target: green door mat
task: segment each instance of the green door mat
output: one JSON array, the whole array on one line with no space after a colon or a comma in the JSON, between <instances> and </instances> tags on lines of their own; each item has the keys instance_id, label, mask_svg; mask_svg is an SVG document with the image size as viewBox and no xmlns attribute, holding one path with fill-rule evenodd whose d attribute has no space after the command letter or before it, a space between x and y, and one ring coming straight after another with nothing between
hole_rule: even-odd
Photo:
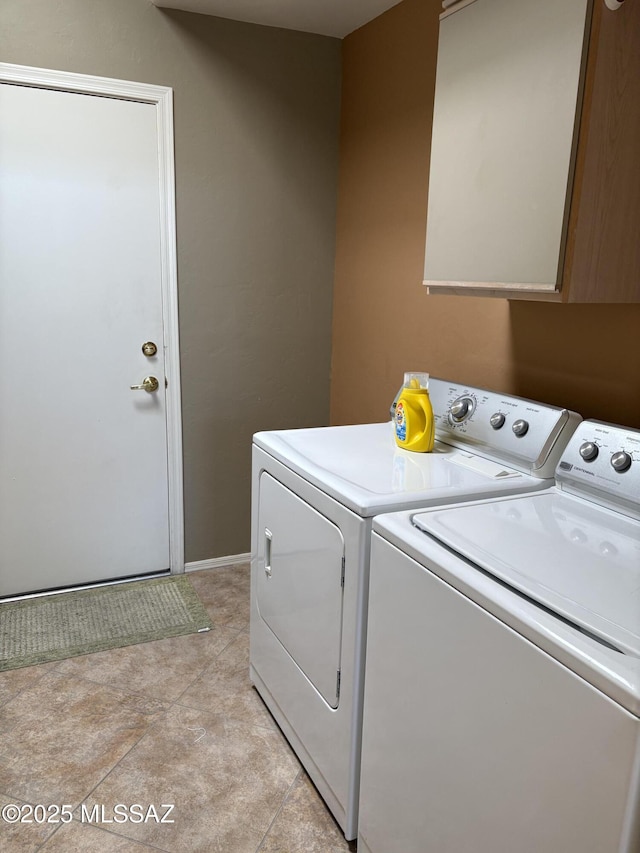
<instances>
[{"instance_id":1,"label":"green door mat","mask_svg":"<svg viewBox=\"0 0 640 853\"><path fill-rule=\"evenodd\" d=\"M14 602L0 603L0 671L12 669L154 640L209 630L211 622L193 587L184 575L131 582L51 595Z\"/></svg>"}]
</instances>

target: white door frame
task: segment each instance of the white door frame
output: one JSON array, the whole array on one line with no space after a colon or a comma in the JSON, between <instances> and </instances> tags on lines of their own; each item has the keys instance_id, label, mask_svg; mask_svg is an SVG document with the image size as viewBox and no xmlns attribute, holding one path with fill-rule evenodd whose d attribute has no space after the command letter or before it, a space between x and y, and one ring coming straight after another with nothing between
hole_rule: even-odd
<instances>
[{"instance_id":1,"label":"white door frame","mask_svg":"<svg viewBox=\"0 0 640 853\"><path fill-rule=\"evenodd\" d=\"M184 572L184 519L182 434L177 280L174 137L173 122L173 92L172 88L94 76L4 63L0 63L0 82L136 101L154 105L156 109L159 171L161 272L161 286L165 356L168 471L170 567L172 574Z\"/></svg>"}]
</instances>

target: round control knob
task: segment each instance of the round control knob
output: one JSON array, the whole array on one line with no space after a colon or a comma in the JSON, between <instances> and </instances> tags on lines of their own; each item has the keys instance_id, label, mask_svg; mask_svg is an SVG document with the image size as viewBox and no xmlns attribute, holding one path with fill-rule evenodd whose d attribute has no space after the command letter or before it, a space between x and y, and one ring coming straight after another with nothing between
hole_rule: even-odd
<instances>
[{"instance_id":1,"label":"round control knob","mask_svg":"<svg viewBox=\"0 0 640 853\"><path fill-rule=\"evenodd\" d=\"M615 471L622 473L630 468L632 461L630 454L625 451L620 451L613 454L611 458L611 464Z\"/></svg>"},{"instance_id":2,"label":"round control knob","mask_svg":"<svg viewBox=\"0 0 640 853\"><path fill-rule=\"evenodd\" d=\"M450 410L451 417L454 422L459 423L463 421L471 414L473 401L470 398L464 397L459 398L451 405Z\"/></svg>"},{"instance_id":3,"label":"round control knob","mask_svg":"<svg viewBox=\"0 0 640 853\"><path fill-rule=\"evenodd\" d=\"M587 441L582 444L579 449L579 452L583 460L590 462L595 460L598 456L599 450L598 446L593 442Z\"/></svg>"},{"instance_id":4,"label":"round control knob","mask_svg":"<svg viewBox=\"0 0 640 853\"><path fill-rule=\"evenodd\" d=\"M499 430L504 426L505 420L505 415L498 412L493 414L490 418L490 423L491 427L495 430Z\"/></svg>"},{"instance_id":5,"label":"round control knob","mask_svg":"<svg viewBox=\"0 0 640 853\"><path fill-rule=\"evenodd\" d=\"M528 422L522 419L518 419L513 423L512 428L513 433L518 437L523 437L528 432L529 426Z\"/></svg>"}]
</instances>

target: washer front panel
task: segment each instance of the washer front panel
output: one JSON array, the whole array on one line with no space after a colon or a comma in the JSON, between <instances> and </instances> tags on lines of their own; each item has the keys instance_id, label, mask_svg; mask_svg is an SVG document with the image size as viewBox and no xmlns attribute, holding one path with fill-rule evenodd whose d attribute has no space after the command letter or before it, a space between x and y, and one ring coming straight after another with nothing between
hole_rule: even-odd
<instances>
[{"instance_id":1,"label":"washer front panel","mask_svg":"<svg viewBox=\"0 0 640 853\"><path fill-rule=\"evenodd\" d=\"M619 846L625 827L627 799L637 760L638 719L397 548L374 533L372 546L362 756L359 846L374 853L475 853L565 851L585 853L636 853L637 848Z\"/></svg>"},{"instance_id":2,"label":"washer front panel","mask_svg":"<svg viewBox=\"0 0 640 853\"><path fill-rule=\"evenodd\" d=\"M640 717L640 657L618 651L527 597L522 595L487 571L481 570L450 548L441 544L413 525L413 511L378 516L373 523L373 530L445 581L494 615L634 714ZM508 497L487 503L510 503Z\"/></svg>"}]
</instances>

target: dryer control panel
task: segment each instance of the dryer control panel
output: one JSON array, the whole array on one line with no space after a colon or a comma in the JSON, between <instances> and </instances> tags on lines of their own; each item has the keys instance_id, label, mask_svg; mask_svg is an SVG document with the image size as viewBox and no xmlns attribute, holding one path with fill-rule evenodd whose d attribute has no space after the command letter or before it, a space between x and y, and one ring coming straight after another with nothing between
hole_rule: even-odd
<instances>
[{"instance_id":1,"label":"dryer control panel","mask_svg":"<svg viewBox=\"0 0 640 853\"><path fill-rule=\"evenodd\" d=\"M560 456L581 418L574 412L526 399L450 382L432 377L429 381L429 390L436 426L436 438L440 441L513 466L526 473L543 478L552 478Z\"/></svg>"},{"instance_id":2,"label":"dryer control panel","mask_svg":"<svg viewBox=\"0 0 640 853\"><path fill-rule=\"evenodd\" d=\"M615 509L629 510L634 514L640 515L640 431L592 420L585 420L579 426L562 456L556 472L556 479L560 489L581 495Z\"/></svg>"}]
</instances>

